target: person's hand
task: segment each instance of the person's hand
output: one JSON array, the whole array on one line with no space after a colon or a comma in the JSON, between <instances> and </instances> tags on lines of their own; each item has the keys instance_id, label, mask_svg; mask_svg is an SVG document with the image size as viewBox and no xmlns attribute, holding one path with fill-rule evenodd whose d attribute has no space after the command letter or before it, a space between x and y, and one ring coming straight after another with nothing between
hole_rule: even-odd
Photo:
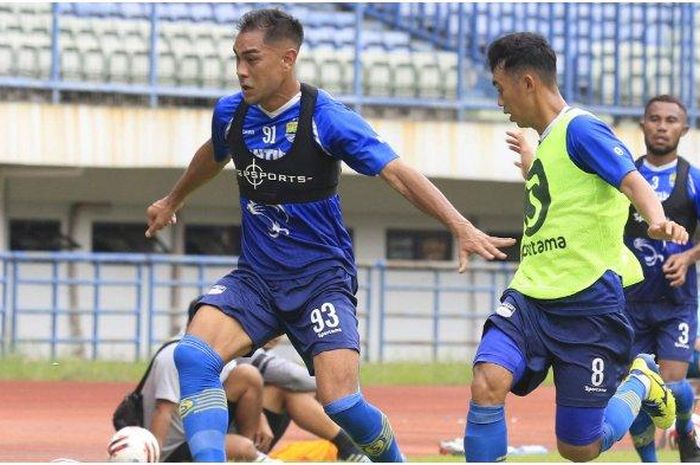
<instances>
[{"instance_id":1,"label":"person's hand","mask_svg":"<svg viewBox=\"0 0 700 465\"><path fill-rule=\"evenodd\" d=\"M272 442L274 436L265 415L261 413L261 417L258 429L255 434L254 439L254 444L256 448L260 451L265 453L269 452Z\"/></svg>"},{"instance_id":2,"label":"person's hand","mask_svg":"<svg viewBox=\"0 0 700 465\"><path fill-rule=\"evenodd\" d=\"M510 150L516 153L520 156L520 160L515 161L514 165L520 168L523 178L526 179L530 168L534 159L534 151L525 138L521 131L513 130L506 131L507 136L506 141Z\"/></svg>"},{"instance_id":3,"label":"person's hand","mask_svg":"<svg viewBox=\"0 0 700 465\"><path fill-rule=\"evenodd\" d=\"M691 263L689 256L685 253L680 253L669 256L662 268L666 278L670 283L671 287L680 287L685 283L687 270Z\"/></svg>"},{"instance_id":4,"label":"person's hand","mask_svg":"<svg viewBox=\"0 0 700 465\"><path fill-rule=\"evenodd\" d=\"M665 221L649 225L647 232L650 238L658 240L663 240L672 242L678 244L683 245L688 242L688 234L685 228L673 221L665 220Z\"/></svg>"},{"instance_id":5,"label":"person's hand","mask_svg":"<svg viewBox=\"0 0 700 465\"><path fill-rule=\"evenodd\" d=\"M148 238L154 237L155 233L167 226L177 222L176 212L181 208L183 204L173 205L165 197L152 203L147 209L148 228L144 235Z\"/></svg>"},{"instance_id":6,"label":"person's hand","mask_svg":"<svg viewBox=\"0 0 700 465\"><path fill-rule=\"evenodd\" d=\"M465 271L468 265L469 257L470 253L475 253L488 260L499 259L504 259L508 256L497 248L513 246L517 241L513 238L503 238L488 235L474 226L467 221L458 227L456 235L458 243L459 262L460 264L458 271L461 273Z\"/></svg>"}]
</instances>

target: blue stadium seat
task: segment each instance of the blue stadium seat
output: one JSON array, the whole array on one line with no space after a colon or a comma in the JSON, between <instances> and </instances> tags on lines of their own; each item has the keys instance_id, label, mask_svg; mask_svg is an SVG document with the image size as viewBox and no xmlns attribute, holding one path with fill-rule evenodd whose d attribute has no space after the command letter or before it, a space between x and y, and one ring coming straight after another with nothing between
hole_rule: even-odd
<instances>
[{"instance_id":1,"label":"blue stadium seat","mask_svg":"<svg viewBox=\"0 0 700 465\"><path fill-rule=\"evenodd\" d=\"M73 8L77 16L97 16L101 17L112 16L117 16L119 13L119 5L115 3L74 3Z\"/></svg>"},{"instance_id":2,"label":"blue stadium seat","mask_svg":"<svg viewBox=\"0 0 700 465\"><path fill-rule=\"evenodd\" d=\"M410 50L410 41L409 37L405 32L397 31L383 31L381 38L381 40L385 48L390 51L406 51Z\"/></svg>"},{"instance_id":3,"label":"blue stadium seat","mask_svg":"<svg viewBox=\"0 0 700 465\"><path fill-rule=\"evenodd\" d=\"M187 5L183 3L165 3L159 5L159 14L160 18L170 21L188 20L192 19Z\"/></svg>"},{"instance_id":4,"label":"blue stadium seat","mask_svg":"<svg viewBox=\"0 0 700 465\"><path fill-rule=\"evenodd\" d=\"M123 18L130 19L146 19L150 17L150 12L151 6L139 3L119 3L120 12L119 16Z\"/></svg>"},{"instance_id":5,"label":"blue stadium seat","mask_svg":"<svg viewBox=\"0 0 700 465\"><path fill-rule=\"evenodd\" d=\"M334 35L334 41L336 49L350 48L354 48L355 44L355 40L356 34L355 30L350 28L344 28L336 31Z\"/></svg>"},{"instance_id":6,"label":"blue stadium seat","mask_svg":"<svg viewBox=\"0 0 700 465\"><path fill-rule=\"evenodd\" d=\"M68 15L75 15L77 14L74 7L75 3L66 3L60 2L62 3L58 3L58 10L59 14ZM7 7L7 4L2 4L5 5L3 8Z\"/></svg>"},{"instance_id":7,"label":"blue stadium seat","mask_svg":"<svg viewBox=\"0 0 700 465\"><path fill-rule=\"evenodd\" d=\"M190 4L190 16L193 21L198 22L209 22L213 21L214 17L212 8L210 4L202 3Z\"/></svg>"},{"instance_id":8,"label":"blue stadium seat","mask_svg":"<svg viewBox=\"0 0 700 465\"><path fill-rule=\"evenodd\" d=\"M221 24L231 24L235 22L239 17L239 12L235 5L230 3L218 3L213 5L213 20Z\"/></svg>"}]
</instances>

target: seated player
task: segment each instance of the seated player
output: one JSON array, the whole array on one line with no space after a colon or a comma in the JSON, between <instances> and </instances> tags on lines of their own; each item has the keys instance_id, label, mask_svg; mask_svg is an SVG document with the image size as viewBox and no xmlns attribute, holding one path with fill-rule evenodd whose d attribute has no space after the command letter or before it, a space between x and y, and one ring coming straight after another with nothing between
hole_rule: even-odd
<instances>
[{"instance_id":1,"label":"seated player","mask_svg":"<svg viewBox=\"0 0 700 465\"><path fill-rule=\"evenodd\" d=\"M258 368L264 380L263 399L264 412L274 435L271 447L278 441L292 420L301 428L333 443L338 450L337 460L348 462L366 462L370 461L343 430L329 418L316 398L316 385L315 378L309 375L305 368L285 358L269 352L271 348L278 344L281 338L276 338L257 351L250 357L236 359L240 367L250 364Z\"/></svg>"},{"instance_id":2,"label":"seated player","mask_svg":"<svg viewBox=\"0 0 700 465\"><path fill-rule=\"evenodd\" d=\"M237 367L234 361L225 366L220 375L228 401L235 402L236 408L229 412L231 420L225 442L227 456L237 461L271 461L268 457L257 449L268 449L274 436L262 412L262 396L263 382L259 371L251 365ZM180 393L177 369L172 355L177 344L169 344L155 356L151 370L147 377L142 390L144 414L144 426L150 430L158 440L161 448L160 460L166 462L188 462L193 461L183 428L181 417L189 412L178 411Z\"/></svg>"}]
</instances>

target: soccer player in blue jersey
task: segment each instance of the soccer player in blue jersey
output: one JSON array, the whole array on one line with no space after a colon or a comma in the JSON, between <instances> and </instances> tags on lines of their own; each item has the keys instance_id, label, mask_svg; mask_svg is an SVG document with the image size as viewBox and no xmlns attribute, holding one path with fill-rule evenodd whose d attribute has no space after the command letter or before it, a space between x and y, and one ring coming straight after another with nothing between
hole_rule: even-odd
<instances>
[{"instance_id":1,"label":"soccer player in blue jersey","mask_svg":"<svg viewBox=\"0 0 700 465\"><path fill-rule=\"evenodd\" d=\"M633 331L623 312L625 286L643 279L640 266L623 242L623 229L630 199L647 223L650 237L684 244L688 238L684 228L665 218L661 204L635 167L631 155L607 125L588 112L568 106L557 88L556 54L541 34L515 33L501 37L488 46L488 59L501 108L518 126L536 129L540 142L534 155L520 133L510 132L507 142L521 156L517 163L527 183L521 263L496 312L488 318L474 361L471 398L465 431L465 456L467 461L490 462L504 460L508 449L504 405L508 393L525 396L541 383L552 366L556 391L556 432L559 454L572 461L592 460L624 436L641 408L661 427L669 428L676 413L673 396L663 383L652 357L646 354L636 356L629 371Z\"/></svg>"},{"instance_id":2,"label":"soccer player in blue jersey","mask_svg":"<svg viewBox=\"0 0 700 465\"><path fill-rule=\"evenodd\" d=\"M383 413L363 399L358 380L360 348L356 314L357 278L350 238L343 222L339 197L336 192L341 160L363 175L380 176L418 208L445 224L457 239L461 272L465 269L470 252L489 259L506 257L498 248L514 244L514 240L487 236L463 217L430 181L398 158L390 146L375 133L365 120L323 91L298 82L293 70L303 39L303 28L296 19L278 10L255 10L242 17L233 48L236 58L236 71L242 91L220 99L214 109L211 139L202 146L168 195L149 206L147 237L176 220L175 214L189 193L218 174L231 158L235 164L242 215L242 250L237 269L225 276L202 298L196 316L174 354L179 373L182 397L179 408L191 451L196 461L225 461L223 440L227 424L226 399L217 375L226 361L248 353L284 331L317 379L317 396L327 413L373 461L402 461L391 426Z\"/></svg>"},{"instance_id":3,"label":"soccer player in blue jersey","mask_svg":"<svg viewBox=\"0 0 700 465\"><path fill-rule=\"evenodd\" d=\"M699 462L700 455L691 418L694 402L694 390L686 379L689 363L693 355L697 328L698 288L695 263L700 257L700 245L687 244L683 245L650 238L637 211L631 208L625 231L625 242L638 258L643 268L645 278L643 282L626 289L626 313L635 330L633 353L648 352L656 354L662 377L676 398L676 429L679 435L678 445L681 462ZM682 102L670 95L661 95L653 98L647 103L641 124L647 153L636 161L638 170L662 202L666 216L682 225L693 235L700 215L700 171L678 155L679 140L688 132L687 111ZM656 452L654 443L655 427L648 415L641 412L630 429L636 448L643 462L656 462Z\"/></svg>"}]
</instances>

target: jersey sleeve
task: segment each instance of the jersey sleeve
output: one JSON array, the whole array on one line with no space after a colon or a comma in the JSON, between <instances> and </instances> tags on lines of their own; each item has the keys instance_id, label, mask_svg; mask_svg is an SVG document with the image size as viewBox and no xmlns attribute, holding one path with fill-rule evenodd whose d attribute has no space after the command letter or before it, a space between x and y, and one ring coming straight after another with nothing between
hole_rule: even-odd
<instances>
[{"instance_id":1,"label":"jersey sleeve","mask_svg":"<svg viewBox=\"0 0 700 465\"><path fill-rule=\"evenodd\" d=\"M151 376L154 376L155 386L155 396L156 400L166 400L174 403L178 403L180 399L180 393L177 369L175 365L173 357L174 351L174 346L173 350L161 351L154 361L151 371Z\"/></svg>"},{"instance_id":2,"label":"jersey sleeve","mask_svg":"<svg viewBox=\"0 0 700 465\"><path fill-rule=\"evenodd\" d=\"M355 112L339 102L332 100L317 105L314 115L314 120L318 133L318 139L321 146L330 156L340 159L357 172L365 175L372 176L378 175L388 163L398 157L394 150L378 135L365 119Z\"/></svg>"},{"instance_id":3,"label":"jersey sleeve","mask_svg":"<svg viewBox=\"0 0 700 465\"><path fill-rule=\"evenodd\" d=\"M230 153L227 142L227 133L235 111L241 100L240 94L224 97L218 100L214 108L212 119L211 138L214 148L214 157L217 162L221 162L225 161L230 157Z\"/></svg>"},{"instance_id":4,"label":"jersey sleeve","mask_svg":"<svg viewBox=\"0 0 700 465\"><path fill-rule=\"evenodd\" d=\"M594 117L586 115L581 115L572 119L567 129L567 150L572 161L581 169L586 172L596 174L611 185L619 189L621 182L626 175L636 169L632 156L628 148L620 141L607 124Z\"/></svg>"}]
</instances>

